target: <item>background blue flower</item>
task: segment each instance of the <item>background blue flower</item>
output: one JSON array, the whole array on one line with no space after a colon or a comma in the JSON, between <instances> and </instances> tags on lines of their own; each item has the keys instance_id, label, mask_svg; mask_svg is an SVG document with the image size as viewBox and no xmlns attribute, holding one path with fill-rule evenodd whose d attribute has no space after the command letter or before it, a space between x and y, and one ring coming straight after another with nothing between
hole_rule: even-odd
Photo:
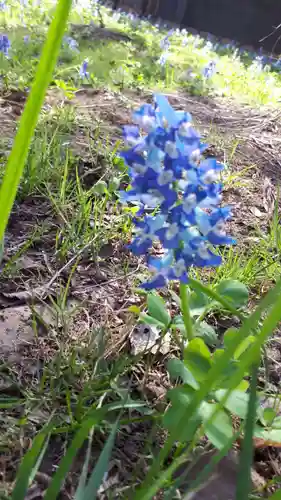
<instances>
[{"instance_id":1,"label":"background blue flower","mask_svg":"<svg viewBox=\"0 0 281 500\"><path fill-rule=\"evenodd\" d=\"M11 46L11 44L7 35L3 34L4 35L0 35L0 50L7 58L9 55L9 50Z\"/></svg>"}]
</instances>

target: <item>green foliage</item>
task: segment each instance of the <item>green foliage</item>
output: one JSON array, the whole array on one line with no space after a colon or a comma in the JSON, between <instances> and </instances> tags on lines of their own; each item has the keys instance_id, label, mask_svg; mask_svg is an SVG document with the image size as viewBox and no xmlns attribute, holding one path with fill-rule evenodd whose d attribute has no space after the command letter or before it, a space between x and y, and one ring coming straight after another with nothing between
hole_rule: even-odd
<instances>
[{"instance_id":1,"label":"green foliage","mask_svg":"<svg viewBox=\"0 0 281 500\"><path fill-rule=\"evenodd\" d=\"M109 84L115 88L121 89L129 87L138 89L149 88L176 88L181 87L196 95L208 94L235 98L256 105L278 103L281 93L281 84L280 75L266 67L260 72L250 58L240 56L233 50L216 51L214 47L208 46L203 38L189 34L185 36L176 32L169 38L171 44L167 61L163 68L158 62L162 52L160 43L166 35L165 30L158 30L148 22L134 23L124 16L120 16L119 22L115 20L110 9L103 8L103 21L107 29L115 29L131 37L130 41L117 42L110 38L101 40L97 37L85 36L79 40L79 51L71 50L67 44L63 44L54 76L55 82L61 89L63 80L69 88L70 94L79 80L79 67L84 59L88 58L90 76L88 84L100 85ZM53 12L53 7L45 0L43 9L31 3L20 11L18 7L19 2L11 0L12 9L0 13L9 32L13 48L11 60L4 60L4 82L6 86L19 86L23 88L30 85L33 79L37 62L46 34L46 23L49 23ZM74 8L69 19L76 24L90 23L93 19L97 25L100 20L99 15L88 8ZM217 72L209 79L205 79L202 74L203 70L211 60L216 62ZM25 35L29 36L28 44L22 40Z\"/></svg>"},{"instance_id":2,"label":"green foliage","mask_svg":"<svg viewBox=\"0 0 281 500\"><path fill-rule=\"evenodd\" d=\"M163 299L158 295L154 294L149 294L147 299L147 303L148 311L149 315L160 322L160 323L166 327L168 327L171 321L171 319L170 315L166 309L165 303Z\"/></svg>"},{"instance_id":3,"label":"green foliage","mask_svg":"<svg viewBox=\"0 0 281 500\"><path fill-rule=\"evenodd\" d=\"M246 286L242 283L236 280L232 280L228 279L223 281L219 283L215 290L220 296L227 299L233 306L237 308L247 304L249 296L248 290Z\"/></svg>"},{"instance_id":4,"label":"green foliage","mask_svg":"<svg viewBox=\"0 0 281 500\"><path fill-rule=\"evenodd\" d=\"M243 487L249 481L253 436L268 442L281 443L281 420L276 407L261 409L262 390L258 395L253 369L259 358L261 348L280 320L280 263L270 249L280 250L280 222L277 209L268 234L260 237L258 248L253 250L250 257L231 250L225 256L225 264L210 277L208 286L191 275L189 285L180 291L180 296L170 290L175 307L155 293L147 295L146 305L130 306L130 311L138 315L141 322L158 327L162 334L171 333L174 358L168 360L167 368L173 387L167 394L168 408L159 410L136 398L127 381L136 370L136 359L122 355L112 363L104 353L105 332L101 331L86 347L64 353L61 344L59 356L44 368L40 387L30 396L1 398L0 409L24 408L18 426L21 431L35 407L45 404L56 409L54 420L37 434L20 465L11 499L18 500L24 499L41 464L51 439L56 435L68 436L64 443L65 451L45 495L46 500L57 498L80 449L87 443L87 450L74 500L94 499L108 469L116 435L123 432L123 424L146 421L169 430L169 435L158 456L148 453L147 462L150 466L146 477L137 478L138 489L126 490L123 497L150 500L162 488L168 497L176 483L173 474L192 453L204 435L219 452L207 468L209 473L217 460L227 453L236 438L232 424L233 415L242 421L237 435L245 434L238 498L248 497L249 489ZM99 249L105 244L129 238L131 229L128 214L134 213L135 208L129 207L126 213L119 214L117 192L121 183L127 182L124 164L115 157L119 145L112 148L98 126L95 132L67 106L43 112L37 121L44 94L50 82L68 100L73 100L82 85L89 88L107 85L115 90L156 88L163 89L185 88L193 93L232 96L258 104L279 102L281 93L281 76L266 71L253 75L253 68L231 53L218 54L206 49L202 39L188 35L188 44L183 48L181 37L175 33L171 38L171 52L165 67L161 68L157 62L161 53L159 42L165 34L147 23L134 28L126 18L117 23L106 8L102 14L107 27L117 28L133 38L128 42L79 40L79 52L73 52L65 45L59 50L70 2L59 2L58 10L47 36L46 22L52 21L52 9L43 12L30 4L22 19L27 28L18 27L19 7L16 1L13 15L0 12L14 47L10 59L2 59L3 89L30 87L37 69L35 84L30 94L1 188L0 199L2 210L2 236L25 162L25 167L17 196L18 202L29 196L42 196L48 199L57 220L54 253L61 261L74 262L67 283L67 290L83 252L87 251L87 257L98 262ZM91 163L100 170L93 182L87 185L68 147L71 133L75 127L83 129L90 145ZM252 294L258 276L262 275L263 267L271 269L266 276L277 283L253 313L248 313L249 288ZM93 440L98 432L108 436L95 465L91 464ZM218 72L209 83L202 78L202 69L211 57L217 57ZM90 22L93 13L72 9L71 21ZM62 324L66 324L63 310L67 295L65 291L55 307ZM89 79L82 82L79 73L81 62L89 58ZM230 322L233 315L236 319L235 326L222 331L217 320L226 316ZM229 176L228 185L237 185L237 180ZM46 40L46 45L37 68L38 57ZM29 34L29 43L24 45L22 37ZM151 360L148 354L147 371L151 369ZM252 381L248 392L250 376Z\"/></svg>"},{"instance_id":5,"label":"green foliage","mask_svg":"<svg viewBox=\"0 0 281 500\"><path fill-rule=\"evenodd\" d=\"M71 7L71 0L63 1L61 0L58 4L57 10L51 25L49 32L38 67L33 87L23 114L20 123L19 129L6 168L4 178L1 185L0 194L1 219L0 226L0 240L4 239L3 238L6 226L12 207L23 170L29 147L34 131L47 88L51 80L53 70L55 66L59 51L61 42L65 29L69 12Z\"/></svg>"}]
</instances>

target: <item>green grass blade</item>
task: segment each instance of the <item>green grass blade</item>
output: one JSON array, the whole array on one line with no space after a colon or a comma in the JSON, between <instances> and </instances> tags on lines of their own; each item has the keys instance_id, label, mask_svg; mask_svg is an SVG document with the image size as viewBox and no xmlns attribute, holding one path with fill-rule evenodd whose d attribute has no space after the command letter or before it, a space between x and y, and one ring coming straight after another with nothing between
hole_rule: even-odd
<instances>
[{"instance_id":1,"label":"green grass blade","mask_svg":"<svg viewBox=\"0 0 281 500\"><path fill-rule=\"evenodd\" d=\"M79 481L78 487L75 494L74 500L82 500L83 496L83 492L85 488L87 480L89 467L89 464L91 456L91 452L92 444L94 433L93 429L92 429L89 434L88 444L87 449L86 455Z\"/></svg>"},{"instance_id":2,"label":"green grass blade","mask_svg":"<svg viewBox=\"0 0 281 500\"><path fill-rule=\"evenodd\" d=\"M3 181L0 190L0 207L1 211L0 226L0 241L2 241L11 210L15 199L17 190L24 167L28 151L47 89L51 79L58 55L70 10L72 4L72 0L59 0L56 9L54 17L49 30L47 38L39 63L34 83L23 113L15 140L7 165Z\"/></svg>"},{"instance_id":3,"label":"green grass blade","mask_svg":"<svg viewBox=\"0 0 281 500\"><path fill-rule=\"evenodd\" d=\"M26 496L27 489L28 489L30 480L34 477L34 467L36 470L36 465L39 461L39 457L43 458L42 457L42 449L46 450L45 449L46 440L48 439L46 430L42 430L34 439L31 449L27 452L22 461L17 475L16 482L12 495L11 500L24 500Z\"/></svg>"},{"instance_id":4,"label":"green grass blade","mask_svg":"<svg viewBox=\"0 0 281 500\"><path fill-rule=\"evenodd\" d=\"M252 376L250 386L250 396L247 415L245 425L245 431L239 465L239 470L237 482L236 500L248 500L252 487L251 474L251 470L253 459L253 438L256 419L256 404L257 394L258 372L258 365L254 365L252 372Z\"/></svg>"},{"instance_id":5,"label":"green grass blade","mask_svg":"<svg viewBox=\"0 0 281 500\"><path fill-rule=\"evenodd\" d=\"M104 414L103 410L94 410L89 418L85 419L82 423L80 428L73 439L71 444L68 449L65 455L62 459L56 472L49 486L45 495L44 500L55 500L59 493L69 471L72 465L74 459L79 449L80 449L92 428L98 423Z\"/></svg>"},{"instance_id":6,"label":"green grass blade","mask_svg":"<svg viewBox=\"0 0 281 500\"><path fill-rule=\"evenodd\" d=\"M78 498L75 497L75 500L96 500L99 487L101 485L104 475L108 471L108 467L117 431L118 429L119 419L114 425L103 449L96 465L92 472L87 485L82 495Z\"/></svg>"},{"instance_id":7,"label":"green grass blade","mask_svg":"<svg viewBox=\"0 0 281 500\"><path fill-rule=\"evenodd\" d=\"M33 481L39 469L43 459L49 443L50 435L49 433L42 447L41 448L40 452L35 465L32 470L29 479L29 483L30 485Z\"/></svg>"}]
</instances>

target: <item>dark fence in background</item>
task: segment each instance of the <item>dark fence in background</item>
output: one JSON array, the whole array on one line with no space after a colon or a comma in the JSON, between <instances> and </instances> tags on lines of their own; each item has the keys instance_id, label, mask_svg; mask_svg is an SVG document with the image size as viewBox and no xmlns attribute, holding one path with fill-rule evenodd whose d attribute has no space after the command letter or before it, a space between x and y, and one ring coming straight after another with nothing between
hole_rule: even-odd
<instances>
[{"instance_id":1,"label":"dark fence in background","mask_svg":"<svg viewBox=\"0 0 281 500\"><path fill-rule=\"evenodd\" d=\"M268 51L281 52L281 28L275 29L281 22L281 0L117 0L113 1L115 9L119 7L128 10L144 15L151 15L156 18L160 18L187 28L192 28L202 32L208 32L220 38L234 39L243 45L253 46L256 48L262 46Z\"/></svg>"}]
</instances>

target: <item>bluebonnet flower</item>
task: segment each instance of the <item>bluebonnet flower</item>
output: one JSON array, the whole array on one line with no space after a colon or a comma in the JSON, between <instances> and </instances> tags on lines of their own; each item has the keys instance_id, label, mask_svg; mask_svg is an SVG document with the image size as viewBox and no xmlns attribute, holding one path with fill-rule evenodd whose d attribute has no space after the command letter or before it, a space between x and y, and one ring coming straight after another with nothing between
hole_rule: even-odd
<instances>
[{"instance_id":1,"label":"bluebonnet flower","mask_svg":"<svg viewBox=\"0 0 281 500\"><path fill-rule=\"evenodd\" d=\"M3 34L5 35L0 35L0 52L2 52L7 58L9 55L9 50L11 46L11 44L7 35Z\"/></svg>"},{"instance_id":2,"label":"bluebonnet flower","mask_svg":"<svg viewBox=\"0 0 281 500\"><path fill-rule=\"evenodd\" d=\"M208 50L213 50L214 48L213 43L209 40L208 40L205 45L205 48Z\"/></svg>"},{"instance_id":3,"label":"bluebonnet flower","mask_svg":"<svg viewBox=\"0 0 281 500\"><path fill-rule=\"evenodd\" d=\"M210 79L216 72L216 62L214 61L210 61L204 68L202 73L203 75L206 79Z\"/></svg>"},{"instance_id":4,"label":"bluebonnet flower","mask_svg":"<svg viewBox=\"0 0 281 500\"><path fill-rule=\"evenodd\" d=\"M77 41L73 38L69 36L65 36L63 39L63 46L67 46L74 52L79 52L79 48L78 50L79 45Z\"/></svg>"},{"instance_id":5,"label":"bluebonnet flower","mask_svg":"<svg viewBox=\"0 0 281 500\"><path fill-rule=\"evenodd\" d=\"M160 42L160 46L163 50L168 51L170 47L171 44L169 39L174 33L174 29L170 29L167 34Z\"/></svg>"},{"instance_id":6,"label":"bluebonnet flower","mask_svg":"<svg viewBox=\"0 0 281 500\"><path fill-rule=\"evenodd\" d=\"M281 69L281 58L273 62L272 67L273 65L273 68L280 71Z\"/></svg>"},{"instance_id":7,"label":"bluebonnet flower","mask_svg":"<svg viewBox=\"0 0 281 500\"><path fill-rule=\"evenodd\" d=\"M163 52L158 60L158 64L162 66L164 66L165 65L167 61L169 56L169 52L167 51L165 52Z\"/></svg>"},{"instance_id":8,"label":"bluebonnet flower","mask_svg":"<svg viewBox=\"0 0 281 500\"><path fill-rule=\"evenodd\" d=\"M25 35L23 38L25 44L26 43L27 45L28 41L29 43L30 37L29 35Z\"/></svg>"},{"instance_id":9,"label":"bluebonnet flower","mask_svg":"<svg viewBox=\"0 0 281 500\"><path fill-rule=\"evenodd\" d=\"M79 72L79 74L81 78L89 78L89 72L87 71L88 67L88 61L86 58L82 63Z\"/></svg>"},{"instance_id":10,"label":"bluebonnet flower","mask_svg":"<svg viewBox=\"0 0 281 500\"><path fill-rule=\"evenodd\" d=\"M188 283L188 271L193 266L218 266L222 259L214 251L215 246L233 244L234 240L226 235L225 223L231 216L230 207L220 207L222 185L218 180L223 166L213 158L204 159L201 154L205 147L200 140L200 136L192 126L191 117L187 112L175 111L163 95L155 95L155 105L145 104L133 114L135 125L125 127L123 131L124 138L131 148L120 153L127 166L130 179L129 189L120 192L121 203L131 203L137 205L139 209L135 219L135 237L129 248L137 255L146 255L149 267L154 273L152 280L142 285L146 290L164 287L169 280L179 280L184 283ZM164 251L163 258L156 258L151 255L154 242L160 243Z\"/></svg>"},{"instance_id":11,"label":"bluebonnet flower","mask_svg":"<svg viewBox=\"0 0 281 500\"><path fill-rule=\"evenodd\" d=\"M160 41L160 45L161 49L166 50L168 50L169 49L171 44L169 39L167 35L165 38Z\"/></svg>"}]
</instances>

